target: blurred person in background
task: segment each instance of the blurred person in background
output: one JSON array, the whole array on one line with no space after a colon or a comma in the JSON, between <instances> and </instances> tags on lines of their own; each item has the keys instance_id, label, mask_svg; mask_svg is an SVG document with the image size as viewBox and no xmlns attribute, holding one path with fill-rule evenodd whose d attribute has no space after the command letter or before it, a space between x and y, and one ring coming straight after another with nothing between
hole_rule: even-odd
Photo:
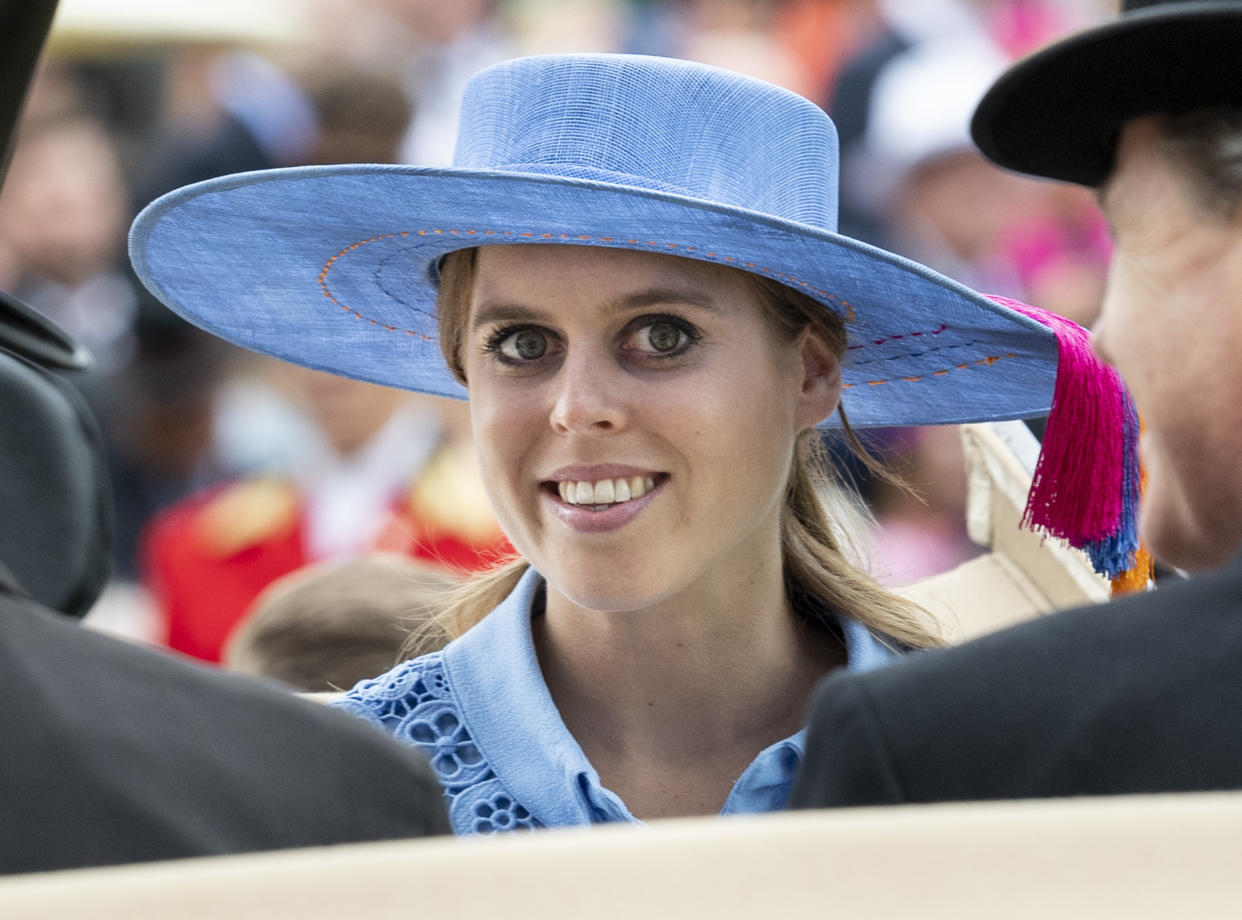
<instances>
[{"instance_id":1,"label":"blurred person in background","mask_svg":"<svg viewBox=\"0 0 1242 920\"><path fill-rule=\"evenodd\" d=\"M398 153L398 161L448 165L452 158L457 126L458 104L466 82L473 73L510 55L509 40L499 29L496 15L498 6L497 0L460 0L447 4L437 0L383 0L394 27L404 29L408 42L402 79L414 107L414 116Z\"/></svg>"},{"instance_id":2,"label":"blurred person in background","mask_svg":"<svg viewBox=\"0 0 1242 920\"><path fill-rule=\"evenodd\" d=\"M149 23L125 20L134 33L109 31L107 20L93 22L72 4L57 18L53 46L34 83L15 152L14 169L0 204L0 247L14 288L89 344L98 361L79 384L101 420L116 511L112 583L85 622L125 637L148 641L158 632L153 610L138 585L138 535L153 512L236 472L223 465L214 448L217 387L230 375L235 350L191 327L157 303L135 282L121 255L133 201L167 185L308 156L310 149L287 142L275 156L281 134L307 140L306 121L272 115L286 110L299 95L253 52L239 49L259 35L253 23L224 22L222 13L188 18L210 34L189 31L174 8L153 8Z\"/></svg>"},{"instance_id":3,"label":"blurred person in background","mask_svg":"<svg viewBox=\"0 0 1242 920\"><path fill-rule=\"evenodd\" d=\"M460 448L464 427L447 425L448 408L440 400L278 363L266 367L267 384L275 393L236 393L238 416L222 419L228 434L249 450L256 465L262 445L268 445L262 472L190 497L161 511L149 524L143 542L143 575L162 618L162 640L171 648L204 660L217 662L229 636L258 594L274 580L315 561L346 558L379 548L403 552L459 574L489 565L505 555L508 548L482 498L483 490L467 449Z\"/></svg>"},{"instance_id":4,"label":"blurred person in background","mask_svg":"<svg viewBox=\"0 0 1242 920\"><path fill-rule=\"evenodd\" d=\"M896 250L990 291L1030 301L1088 327L1098 312L1111 249L1104 220L1088 190L1038 181L1001 169L982 157L968 134L969 116L984 91L1009 62L1008 54L991 34L976 28L924 41L892 57L876 76L862 143L869 209L883 222L883 235Z\"/></svg>"},{"instance_id":5,"label":"blurred person in background","mask_svg":"<svg viewBox=\"0 0 1242 920\"><path fill-rule=\"evenodd\" d=\"M997 241L999 253L1016 271L1016 283L1024 299L1064 316L1087 328L1094 326L1103 302L1108 271L1113 249L1106 222L1095 197L1088 189L1061 183L1042 183L1028 210L1010 221L1002 230Z\"/></svg>"},{"instance_id":6,"label":"blurred person in background","mask_svg":"<svg viewBox=\"0 0 1242 920\"><path fill-rule=\"evenodd\" d=\"M247 611L224 647L223 662L225 669L273 678L303 692L344 691L366 678L388 670L404 656L415 656L439 650L449 639L436 628L432 615L458 580L439 568L396 554L373 554L343 561L317 563L277 579L263 591Z\"/></svg>"},{"instance_id":7,"label":"blurred person in background","mask_svg":"<svg viewBox=\"0 0 1242 920\"><path fill-rule=\"evenodd\" d=\"M629 50L630 41L637 39L641 43L643 39L634 33L635 11L627 0L507 0L501 6L500 21L511 39L511 56L534 54L593 51L610 52ZM653 19L643 24L658 30L662 26L672 32L671 24L676 11L667 5L654 13L659 17L659 25ZM670 43L675 42L675 35L669 34L661 36Z\"/></svg>"},{"instance_id":8,"label":"blurred person in background","mask_svg":"<svg viewBox=\"0 0 1242 920\"><path fill-rule=\"evenodd\" d=\"M149 300L121 259L130 203L115 140L95 118L81 113L84 101L72 81L55 72L36 86L35 105L22 126L0 205L0 235L14 260L13 290L76 336L96 355L96 365L76 382L101 421L109 454L109 469L116 505L116 537L113 543L114 580L131 581L137 577L136 550L139 529L154 510L215 479L209 455L213 388L221 373L221 355L227 350ZM132 623L126 626L124 611L117 609L116 629L145 638L150 630L140 599L133 596Z\"/></svg>"},{"instance_id":9,"label":"blurred person in background","mask_svg":"<svg viewBox=\"0 0 1242 920\"><path fill-rule=\"evenodd\" d=\"M975 32L979 27L977 9L967 0L923 0L915 4L903 0L875 0L871 34L845 59L830 88L825 88L824 106L837 125L845 179L842 186L841 231L879 245L890 244L870 190L871 179L863 144L871 116L876 82L880 74L894 58L925 41Z\"/></svg>"},{"instance_id":10,"label":"blurred person in background","mask_svg":"<svg viewBox=\"0 0 1242 920\"><path fill-rule=\"evenodd\" d=\"M815 88L800 59L780 44L774 27L772 3L752 0L689 0L685 5L689 22L678 51L679 56L741 72L806 95L813 95Z\"/></svg>"},{"instance_id":11,"label":"blurred person in background","mask_svg":"<svg viewBox=\"0 0 1242 920\"><path fill-rule=\"evenodd\" d=\"M158 638L174 649L208 661L218 661L227 638L260 591L277 578L315 561L345 558L379 548L414 556L453 572L468 572L494 562L508 550L483 498L458 408L449 403L250 356L218 391L213 444L225 468L250 474L168 506L150 523L143 541L143 579L155 601L161 625ZM308 163L393 162L412 111L399 84L390 78L337 62L320 72L306 75L303 89L315 112L316 134Z\"/></svg>"},{"instance_id":12,"label":"blurred person in background","mask_svg":"<svg viewBox=\"0 0 1242 920\"><path fill-rule=\"evenodd\" d=\"M984 31L975 29L925 41L893 57L876 77L862 149L872 211L882 217L890 243L901 253L988 291L1018 297L1016 272L998 246L1003 230L1029 212L1040 193L1040 183L1005 172L987 161L970 142L969 117L981 94L1008 63L1005 54Z\"/></svg>"},{"instance_id":13,"label":"blurred person in background","mask_svg":"<svg viewBox=\"0 0 1242 920\"><path fill-rule=\"evenodd\" d=\"M877 477L872 481L869 494L873 523L869 546L872 569L878 580L887 585L905 585L954 568L981 552L968 536L966 523L967 489L964 452L959 429L955 425L888 430L883 458L899 479L893 481Z\"/></svg>"},{"instance_id":14,"label":"blurred person in background","mask_svg":"<svg viewBox=\"0 0 1242 920\"><path fill-rule=\"evenodd\" d=\"M138 308L138 294L122 261L129 195L113 139L96 119L75 110L26 119L21 127L0 205L0 234L16 264L15 293L55 320L96 355L95 381L109 377L127 364L136 346L134 329Z\"/></svg>"},{"instance_id":15,"label":"blurred person in background","mask_svg":"<svg viewBox=\"0 0 1242 920\"><path fill-rule=\"evenodd\" d=\"M327 164L351 162L395 162L400 144L410 124L414 110L400 83L381 73L341 63L311 71L302 76L302 84L315 113L316 138L305 158L307 164Z\"/></svg>"},{"instance_id":16,"label":"blurred person in background","mask_svg":"<svg viewBox=\"0 0 1242 920\"><path fill-rule=\"evenodd\" d=\"M991 46L990 54L1001 54L1007 61L1050 39L1096 19L1107 11L1095 0L875 0L871 32L846 57L827 93L825 106L838 128L847 181L842 190L842 230L878 245L893 245L886 219L876 209L876 198L870 187L875 177L864 141L872 116L877 82L882 72L899 56L928 43L983 40ZM962 113L960 100L947 99L947 104L957 115ZM977 63L981 55L977 47L963 49ZM915 126L928 116L923 112L915 112ZM933 100L930 104L932 115L940 107Z\"/></svg>"},{"instance_id":17,"label":"blurred person in background","mask_svg":"<svg viewBox=\"0 0 1242 920\"><path fill-rule=\"evenodd\" d=\"M304 89L285 62L276 60L278 56L215 41L195 42L189 35L163 45L163 75L161 85L162 113L148 152L148 172L141 179L134 199L140 202L177 186L232 172L303 163L310 156L317 137L316 115Z\"/></svg>"}]
</instances>

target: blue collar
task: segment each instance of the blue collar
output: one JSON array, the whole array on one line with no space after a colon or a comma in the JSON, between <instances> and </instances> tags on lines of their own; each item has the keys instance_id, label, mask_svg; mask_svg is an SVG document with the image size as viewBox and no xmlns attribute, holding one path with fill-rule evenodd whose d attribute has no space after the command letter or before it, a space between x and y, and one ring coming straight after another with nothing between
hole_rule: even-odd
<instances>
[{"instance_id":1,"label":"blue collar","mask_svg":"<svg viewBox=\"0 0 1242 920\"><path fill-rule=\"evenodd\" d=\"M530 625L532 604L543 577L529 568L512 593L481 622L444 649L442 658L449 685L454 689L466 727L481 754L512 793L544 826L576 825L598 821L636 821L619 797L602 786L599 776L564 723L550 695L539 668ZM805 729L763 750L735 784L721 814L773 811L784 806L804 749ZM850 671L868 670L886 663L895 655L861 624L841 617Z\"/></svg>"}]
</instances>

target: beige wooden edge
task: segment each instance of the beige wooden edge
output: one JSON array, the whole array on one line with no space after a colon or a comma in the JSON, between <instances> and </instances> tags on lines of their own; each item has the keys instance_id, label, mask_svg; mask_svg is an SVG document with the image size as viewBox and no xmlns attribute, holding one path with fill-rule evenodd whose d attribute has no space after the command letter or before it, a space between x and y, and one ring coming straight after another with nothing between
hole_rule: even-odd
<instances>
[{"instance_id":1,"label":"beige wooden edge","mask_svg":"<svg viewBox=\"0 0 1242 920\"><path fill-rule=\"evenodd\" d=\"M0 917L13 920L83 917L106 920L146 917L319 920L437 917L575 918L696 917L721 919L762 917L947 918L1200 918L1237 916L1242 909L1238 854L1242 848L1242 794L1226 793L891 808L672 821L649 826L558 830L488 839L395 842L0 878Z\"/></svg>"},{"instance_id":2,"label":"beige wooden edge","mask_svg":"<svg viewBox=\"0 0 1242 920\"><path fill-rule=\"evenodd\" d=\"M1094 571L1086 555L1058 539L1045 537L1020 527L1039 449L1038 443L1022 422L963 425L962 434L971 484L968 518L972 539L1004 555L1032 581L1040 585L1050 603L1059 608L1090 602L1106 601L1109 597L1109 583Z\"/></svg>"},{"instance_id":3,"label":"beige wooden edge","mask_svg":"<svg viewBox=\"0 0 1242 920\"><path fill-rule=\"evenodd\" d=\"M937 619L947 640L958 642L1060 609L1108 600L1109 583L1094 572L1086 555L1062 542L1022 529L1020 525L1040 445L1022 422L965 425L961 427L969 477L968 526L972 541L989 548L989 552L945 573L894 590L921 605Z\"/></svg>"}]
</instances>

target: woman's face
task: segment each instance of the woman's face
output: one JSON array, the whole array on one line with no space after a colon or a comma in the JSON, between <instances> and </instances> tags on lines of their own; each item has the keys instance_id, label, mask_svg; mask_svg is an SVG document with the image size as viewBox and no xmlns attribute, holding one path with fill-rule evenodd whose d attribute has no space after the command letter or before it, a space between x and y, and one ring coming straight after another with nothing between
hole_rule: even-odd
<instances>
[{"instance_id":1,"label":"woman's face","mask_svg":"<svg viewBox=\"0 0 1242 920\"><path fill-rule=\"evenodd\" d=\"M753 288L730 269L664 255L571 246L495 246L479 249L463 348L474 432L484 479L499 521L515 547L563 595L586 609L639 610L703 583L746 579L760 567L779 560L779 520L795 436L833 411L839 394L839 365L818 340L805 334L790 343L771 330Z\"/></svg>"}]
</instances>

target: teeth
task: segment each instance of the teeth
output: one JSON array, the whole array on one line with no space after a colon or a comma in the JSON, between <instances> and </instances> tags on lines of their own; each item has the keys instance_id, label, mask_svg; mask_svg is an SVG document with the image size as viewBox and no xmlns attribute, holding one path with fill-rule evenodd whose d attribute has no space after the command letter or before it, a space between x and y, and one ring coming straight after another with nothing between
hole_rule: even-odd
<instances>
[{"instance_id":1,"label":"teeth","mask_svg":"<svg viewBox=\"0 0 1242 920\"><path fill-rule=\"evenodd\" d=\"M594 482L559 482L557 488L561 499L568 503L580 505L609 505L640 498L655 487L654 476L633 476L635 477L602 480Z\"/></svg>"}]
</instances>

